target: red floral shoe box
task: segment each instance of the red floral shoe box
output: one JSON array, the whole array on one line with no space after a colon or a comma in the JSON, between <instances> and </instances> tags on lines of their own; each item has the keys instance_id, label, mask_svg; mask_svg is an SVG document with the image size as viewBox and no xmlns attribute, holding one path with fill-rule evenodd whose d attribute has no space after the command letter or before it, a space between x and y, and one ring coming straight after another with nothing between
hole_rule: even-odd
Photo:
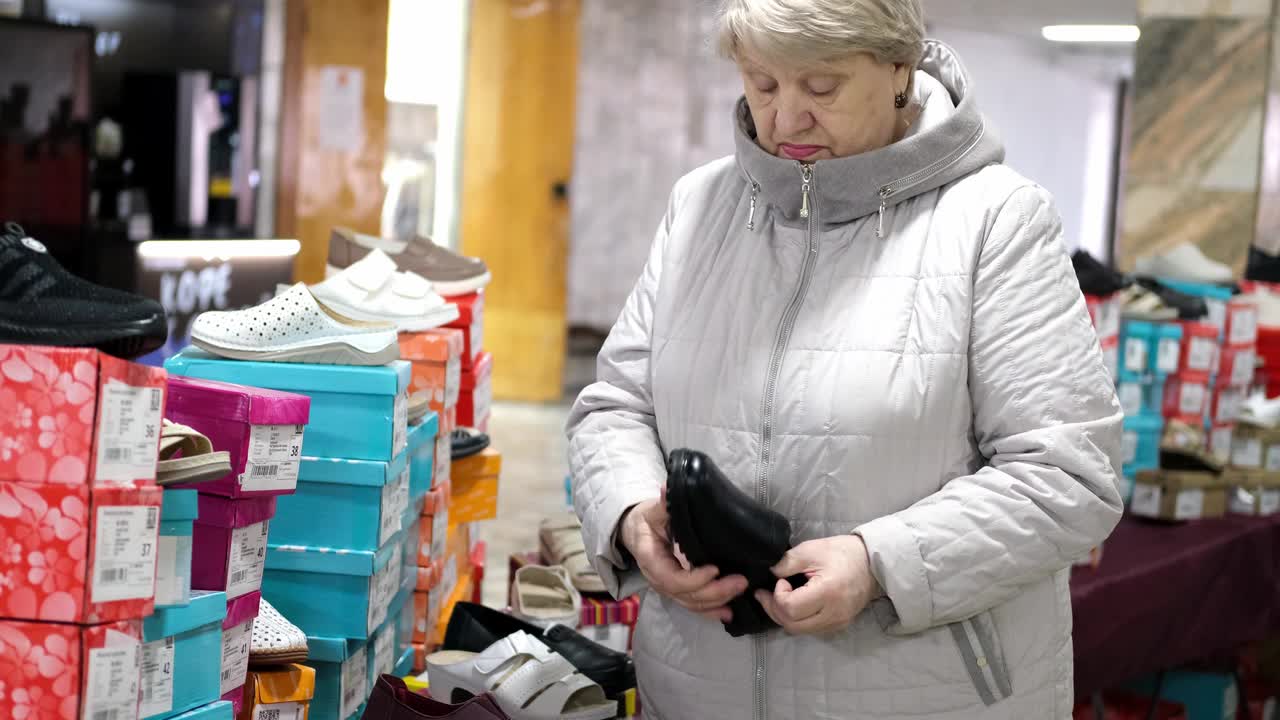
<instances>
[{"instance_id":1,"label":"red floral shoe box","mask_svg":"<svg viewBox=\"0 0 1280 720\"><path fill-rule=\"evenodd\" d=\"M88 624L145 617L153 612L160 505L163 491L157 487L99 487L7 482L0 481L0 590L0 618Z\"/></svg>"},{"instance_id":2,"label":"red floral shoe box","mask_svg":"<svg viewBox=\"0 0 1280 720\"><path fill-rule=\"evenodd\" d=\"M483 353L472 369L462 373L461 388L457 410L457 422L464 427L472 427L487 433L488 423L492 401L492 374L493 358L490 353Z\"/></svg>"},{"instance_id":3,"label":"red floral shoe box","mask_svg":"<svg viewBox=\"0 0 1280 720\"><path fill-rule=\"evenodd\" d=\"M154 485L156 460L164 405L166 371L121 360L92 349L0 345L0 479L70 485L93 484Z\"/></svg>"},{"instance_id":4,"label":"red floral shoe box","mask_svg":"<svg viewBox=\"0 0 1280 720\"><path fill-rule=\"evenodd\" d=\"M100 718L132 720L138 717L139 703L142 620L119 621L88 626L0 619L0 689L0 718L35 720L96 720Z\"/></svg>"},{"instance_id":5,"label":"red floral shoe box","mask_svg":"<svg viewBox=\"0 0 1280 720\"><path fill-rule=\"evenodd\" d=\"M465 372L473 367L479 359L483 348L483 327L484 295L482 291L462 296L454 296L445 298L459 308L459 317L452 322L448 323L446 327L461 329L464 335L464 343L462 357L462 370Z\"/></svg>"}]
</instances>

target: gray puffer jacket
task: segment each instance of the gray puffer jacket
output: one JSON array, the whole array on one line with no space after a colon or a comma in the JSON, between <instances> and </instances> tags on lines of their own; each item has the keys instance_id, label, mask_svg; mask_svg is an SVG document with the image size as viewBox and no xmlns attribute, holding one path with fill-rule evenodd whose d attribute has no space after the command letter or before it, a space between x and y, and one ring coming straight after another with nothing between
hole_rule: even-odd
<instances>
[{"instance_id":1,"label":"gray puffer jacket","mask_svg":"<svg viewBox=\"0 0 1280 720\"><path fill-rule=\"evenodd\" d=\"M598 359L598 381L582 393L569 420L570 459L588 553L614 594L645 590L643 577L623 564L614 542L619 517L630 505L657 497L665 480L664 451L684 447L705 451L740 486L791 519L795 542L853 532L865 539L876 578L887 593L837 636L793 638L780 631L741 640L656 593L645 593L634 648L646 718L929 720L1061 720L1070 717L1073 693L1069 565L1109 535L1122 512L1116 477L1122 416L1064 246L1059 218L1047 192L1001 164L1003 147L977 111L968 78L953 50L931 41L916 76L915 98L925 109L906 139L881 150L806 167L768 155L752 141L749 115L741 102L736 112L737 156L712 163L678 181L645 269Z\"/></svg>"}]
</instances>

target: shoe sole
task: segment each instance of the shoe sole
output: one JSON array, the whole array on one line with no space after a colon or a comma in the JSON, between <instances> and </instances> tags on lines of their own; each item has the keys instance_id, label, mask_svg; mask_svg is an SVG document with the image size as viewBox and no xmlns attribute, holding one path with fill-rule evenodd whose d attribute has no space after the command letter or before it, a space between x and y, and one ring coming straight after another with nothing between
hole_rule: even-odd
<instances>
[{"instance_id":1,"label":"shoe sole","mask_svg":"<svg viewBox=\"0 0 1280 720\"><path fill-rule=\"evenodd\" d=\"M457 319L460 315L457 305L447 304L434 308L425 315L406 318L402 317L398 318L373 314L343 303L334 302L329 299L321 300L325 306L346 317L365 322L387 322L395 324L398 332L420 332L440 327Z\"/></svg>"},{"instance_id":2,"label":"shoe sole","mask_svg":"<svg viewBox=\"0 0 1280 720\"><path fill-rule=\"evenodd\" d=\"M431 281L434 291L447 298L468 295L484 289L491 281L491 273L486 272L481 275L462 280L452 281Z\"/></svg>"},{"instance_id":3,"label":"shoe sole","mask_svg":"<svg viewBox=\"0 0 1280 720\"><path fill-rule=\"evenodd\" d=\"M144 319L125 322L45 328L33 327L0 318L0 342L37 345L73 347L90 347L120 358L131 359L144 355L162 347L168 338L168 327L164 314L156 314Z\"/></svg>"},{"instance_id":4,"label":"shoe sole","mask_svg":"<svg viewBox=\"0 0 1280 720\"><path fill-rule=\"evenodd\" d=\"M335 342L300 348L254 351L224 347L192 337L192 344L210 353L231 359L264 362L290 362L297 363L366 366L384 365L400 358L400 351L398 343L394 343L376 352L365 352L343 342Z\"/></svg>"}]
</instances>

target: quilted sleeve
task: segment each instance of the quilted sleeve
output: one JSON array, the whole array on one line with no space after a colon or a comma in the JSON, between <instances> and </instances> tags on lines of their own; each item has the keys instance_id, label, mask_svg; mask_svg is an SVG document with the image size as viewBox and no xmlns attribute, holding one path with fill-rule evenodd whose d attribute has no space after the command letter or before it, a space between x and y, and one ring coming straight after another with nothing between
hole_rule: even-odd
<instances>
[{"instance_id":1,"label":"quilted sleeve","mask_svg":"<svg viewBox=\"0 0 1280 720\"><path fill-rule=\"evenodd\" d=\"M965 619L1012 599L1025 587L1063 569L1108 537L1121 516L1122 504L1117 481L1123 416L1063 244L1061 221L1046 191L1029 185L1015 191L995 217L975 269L969 363L974 435L987 464L975 473L950 480L940 490L904 510L867 523L855 530L865 541L874 574L888 596L893 612L877 613L889 633L907 634Z\"/></svg>"},{"instance_id":2,"label":"quilted sleeve","mask_svg":"<svg viewBox=\"0 0 1280 720\"><path fill-rule=\"evenodd\" d=\"M597 358L597 381L582 391L571 412L567 428L575 510L581 520L587 554L611 594L620 599L639 591L646 584L642 574L627 565L617 551L615 536L620 518L627 509L643 501L658 498L666 477L665 462L656 427L650 383L651 330L662 265L677 192L673 192L667 213L655 236L647 263Z\"/></svg>"}]
</instances>

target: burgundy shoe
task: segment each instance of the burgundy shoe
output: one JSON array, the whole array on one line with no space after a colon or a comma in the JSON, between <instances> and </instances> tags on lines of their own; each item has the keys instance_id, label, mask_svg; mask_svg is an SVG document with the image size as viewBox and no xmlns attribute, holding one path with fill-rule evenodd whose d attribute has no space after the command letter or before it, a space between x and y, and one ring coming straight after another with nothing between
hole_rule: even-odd
<instances>
[{"instance_id":1,"label":"burgundy shoe","mask_svg":"<svg viewBox=\"0 0 1280 720\"><path fill-rule=\"evenodd\" d=\"M458 704L449 704L410 691L401 678L384 673L377 681L361 720L418 720L440 718L455 720L511 720L501 709L489 694L480 695Z\"/></svg>"}]
</instances>

